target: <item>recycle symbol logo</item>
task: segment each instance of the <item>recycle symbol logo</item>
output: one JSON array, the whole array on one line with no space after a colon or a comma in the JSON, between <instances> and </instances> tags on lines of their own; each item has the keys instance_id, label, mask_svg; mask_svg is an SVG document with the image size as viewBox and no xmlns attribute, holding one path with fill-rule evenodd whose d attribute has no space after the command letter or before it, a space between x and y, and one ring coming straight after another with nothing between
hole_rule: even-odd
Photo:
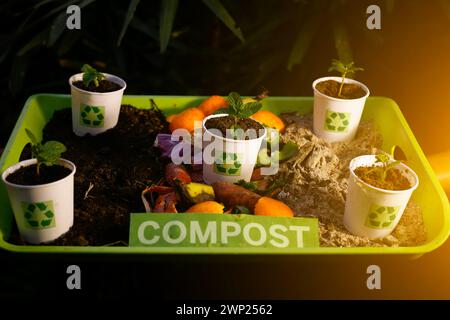
<instances>
[{"instance_id":1,"label":"recycle symbol logo","mask_svg":"<svg viewBox=\"0 0 450 320\"><path fill-rule=\"evenodd\" d=\"M367 227L377 229L382 229L391 227L396 218L398 212L400 207L372 205L370 209L369 214L365 223Z\"/></svg>"},{"instance_id":2,"label":"recycle symbol logo","mask_svg":"<svg viewBox=\"0 0 450 320\"><path fill-rule=\"evenodd\" d=\"M103 127L104 123L105 106L93 106L82 104L81 103L80 114L80 123L85 126L97 128Z\"/></svg>"},{"instance_id":3,"label":"recycle symbol logo","mask_svg":"<svg viewBox=\"0 0 450 320\"><path fill-rule=\"evenodd\" d=\"M22 207L24 214L25 221L28 228L37 229L42 229L55 227L55 219L53 205L53 201L49 201L45 202L40 202L34 203L22 202Z\"/></svg>"},{"instance_id":4,"label":"recycle symbol logo","mask_svg":"<svg viewBox=\"0 0 450 320\"><path fill-rule=\"evenodd\" d=\"M335 112L333 111L327 110L325 124L325 130L336 132L343 133L348 131L348 127L350 123L350 113Z\"/></svg>"},{"instance_id":5,"label":"recycle symbol logo","mask_svg":"<svg viewBox=\"0 0 450 320\"><path fill-rule=\"evenodd\" d=\"M218 174L228 176L237 176L241 174L241 169L242 165L239 159L240 157L235 153L230 153L222 152L221 157L217 158L214 164L214 171Z\"/></svg>"}]
</instances>

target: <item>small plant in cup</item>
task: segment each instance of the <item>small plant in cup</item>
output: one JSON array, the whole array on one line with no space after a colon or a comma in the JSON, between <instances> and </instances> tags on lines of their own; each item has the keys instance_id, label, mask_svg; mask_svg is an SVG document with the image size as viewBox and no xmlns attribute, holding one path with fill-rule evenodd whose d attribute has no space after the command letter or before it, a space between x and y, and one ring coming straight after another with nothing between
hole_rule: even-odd
<instances>
[{"instance_id":1,"label":"small plant in cup","mask_svg":"<svg viewBox=\"0 0 450 320\"><path fill-rule=\"evenodd\" d=\"M340 73L341 77L340 81L332 80L331 79L319 82L316 86L317 90L328 96L341 99L357 99L365 96L367 92L360 86L353 83L349 83L345 81L358 71L362 71L365 69L355 66L354 62L346 63L336 59L333 59L330 67L327 71L331 72L335 71Z\"/></svg>"},{"instance_id":2,"label":"small plant in cup","mask_svg":"<svg viewBox=\"0 0 450 320\"><path fill-rule=\"evenodd\" d=\"M346 63L333 59L329 71L336 71L340 73L341 77L334 76L324 77L315 80L312 85L314 93L314 106L313 110L314 118L313 130L316 136L323 139L328 142L346 142L350 141L355 137L364 108L366 100L370 93L368 87L360 82L350 78L352 74L363 69L355 66L354 62Z\"/></svg>"},{"instance_id":3,"label":"small plant in cup","mask_svg":"<svg viewBox=\"0 0 450 320\"><path fill-rule=\"evenodd\" d=\"M363 155L352 159L349 165L350 176L348 181L348 185L344 216L344 225L352 234L373 239L383 238L391 234L399 222L413 192L418 187L419 181L417 174L402 161L398 161L391 155L384 153L380 153L375 155Z\"/></svg>"},{"instance_id":4,"label":"small plant in cup","mask_svg":"<svg viewBox=\"0 0 450 320\"><path fill-rule=\"evenodd\" d=\"M339 87L338 96L341 97L342 95L342 90L344 86L345 82L345 79L350 75L354 74L358 71L364 71L364 69L359 67L355 67L354 62L351 62L346 64L337 59L333 59L330 67L328 71L330 72L335 71L340 73L342 78L342 79L341 83Z\"/></svg>"},{"instance_id":5,"label":"small plant in cup","mask_svg":"<svg viewBox=\"0 0 450 320\"><path fill-rule=\"evenodd\" d=\"M75 74L68 80L71 88L72 112L72 125L74 133L79 136L83 136L87 134L96 135L115 127L118 122L123 94L126 87L126 82L122 79L114 75L100 72L88 64L84 64L81 69L82 73Z\"/></svg>"},{"instance_id":6,"label":"small plant in cup","mask_svg":"<svg viewBox=\"0 0 450 320\"><path fill-rule=\"evenodd\" d=\"M111 81L107 78L106 74L100 72L88 64L84 64L81 69L82 73L82 79L80 80L73 81L73 85L80 89L91 92L101 92L99 93L113 92L121 89L123 87L115 82Z\"/></svg>"},{"instance_id":7,"label":"small plant in cup","mask_svg":"<svg viewBox=\"0 0 450 320\"><path fill-rule=\"evenodd\" d=\"M40 176L41 168L42 165L49 166L57 165L61 157L61 154L67 150L65 146L61 142L55 141L48 141L43 144L37 141L37 140L33 133L28 129L25 130L31 142L31 149L33 157L37 159L36 170L36 176Z\"/></svg>"},{"instance_id":8,"label":"small plant in cup","mask_svg":"<svg viewBox=\"0 0 450 320\"><path fill-rule=\"evenodd\" d=\"M58 141L48 141L44 143L39 142L31 131L26 128L26 133L30 139L31 145L32 159L23 160L7 168L2 174L2 179L6 186L18 229L23 240L29 243L36 244L52 241L68 231L73 224L74 199L74 176L76 168L72 162L61 158L61 154L66 151L66 147Z\"/></svg>"},{"instance_id":9,"label":"small plant in cup","mask_svg":"<svg viewBox=\"0 0 450 320\"><path fill-rule=\"evenodd\" d=\"M83 83L87 88L92 82L95 87L98 87L100 82L101 81L106 79L105 75L103 73L99 72L94 68L87 64L84 64L81 69L83 72Z\"/></svg>"},{"instance_id":10,"label":"small plant in cup","mask_svg":"<svg viewBox=\"0 0 450 320\"><path fill-rule=\"evenodd\" d=\"M205 134L205 140L214 141L215 148L213 153L208 152L206 154L204 149L209 150L209 145L205 145L203 151L204 159L208 159L203 164L203 178L206 183L211 184L218 181L225 182L236 182L240 180L250 181L251 176L256 162L258 153L262 143L266 136L267 131L263 124L258 121L251 118L251 116L261 109L262 105L259 101L260 97L243 99L237 92L232 92L227 96L228 108L220 110L204 119L202 124Z\"/></svg>"},{"instance_id":11,"label":"small plant in cup","mask_svg":"<svg viewBox=\"0 0 450 320\"><path fill-rule=\"evenodd\" d=\"M257 135L253 139L258 137L258 132L263 130L263 126L258 122L250 118L250 117L261 109L262 105L260 101L252 98L250 99L243 99L237 92L231 92L226 99L228 102L228 108L219 110L214 114L222 114L225 116L209 118L206 122L206 128L211 129L218 129L223 135L223 137L227 137L227 132L229 137L235 140L245 140L250 139L248 134L246 135L248 129L254 129Z\"/></svg>"},{"instance_id":12,"label":"small plant in cup","mask_svg":"<svg viewBox=\"0 0 450 320\"><path fill-rule=\"evenodd\" d=\"M403 162L394 159L388 155L383 153L380 153L375 156L376 160L372 166L363 166L359 167L354 170L355 174L362 180L372 186L387 190L404 190L411 187L411 183L397 167Z\"/></svg>"}]
</instances>

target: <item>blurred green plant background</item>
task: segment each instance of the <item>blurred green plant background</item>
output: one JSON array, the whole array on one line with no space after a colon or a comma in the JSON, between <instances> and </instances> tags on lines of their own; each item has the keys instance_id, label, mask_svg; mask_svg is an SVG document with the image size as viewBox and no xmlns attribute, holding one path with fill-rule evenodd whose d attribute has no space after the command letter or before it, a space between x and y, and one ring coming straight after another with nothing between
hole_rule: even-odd
<instances>
[{"instance_id":1,"label":"blurred green plant background","mask_svg":"<svg viewBox=\"0 0 450 320\"><path fill-rule=\"evenodd\" d=\"M119 75L128 81L127 93L164 94L225 94L233 89L245 94L252 94L261 86L267 86L272 93L293 94L298 92L285 90L277 84L280 77L285 77L304 61L316 35L320 32L332 37L321 41L335 41L337 50L329 51L328 60L337 55L346 58L351 57L346 25L330 17L339 16L339 11L364 10L361 6L351 6L348 1L316 0L312 1L290 0L286 1L272 0L259 1L213 0L180 1L176 0L144 1L135 0L125 1L90 0L66 1L37 0L33 1L3 1L0 6L4 26L0 39L1 91L2 101L0 142L4 142L14 123L25 97L37 92L69 92L67 80L70 75L78 71L83 63L89 63L102 70ZM65 25L68 15L65 10L73 3L81 7L81 30L68 30Z\"/></svg>"},{"instance_id":2,"label":"blurred green plant background","mask_svg":"<svg viewBox=\"0 0 450 320\"><path fill-rule=\"evenodd\" d=\"M191 94L195 95L226 94L233 90L245 95L255 94L261 86L268 88L271 95L312 95L311 84L314 79L326 75L332 57L354 62L366 70L356 76L367 83L374 94L379 90L382 94L401 99L387 84L396 72L406 79L405 56L400 55L405 45L396 39L403 25L413 28L415 22L433 24L436 19L448 24L450 13L449 0L366 0L193 0L189 1L171 0L140 1L136 0L111 1L105 0L31 0L27 1L5 0L0 3L1 30L0 35L0 147L5 144L26 98L32 94L44 92L69 93L68 77L79 71L82 63L88 63L103 71L116 74L125 79L128 85L126 94ZM378 4L382 10L382 30L367 30L366 25L366 7L371 4ZM81 30L66 29L67 7L73 3L81 7ZM407 11L419 16L426 8L433 8L433 17L425 22L410 16L406 23ZM416 49L419 44L407 42ZM409 49L408 56L416 54ZM422 67L415 65L416 73Z\"/></svg>"}]
</instances>

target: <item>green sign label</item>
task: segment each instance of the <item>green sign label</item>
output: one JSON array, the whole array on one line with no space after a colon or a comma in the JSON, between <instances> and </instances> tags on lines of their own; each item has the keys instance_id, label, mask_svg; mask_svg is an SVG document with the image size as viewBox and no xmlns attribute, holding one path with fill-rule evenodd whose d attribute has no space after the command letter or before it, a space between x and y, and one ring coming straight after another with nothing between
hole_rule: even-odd
<instances>
[{"instance_id":1,"label":"green sign label","mask_svg":"<svg viewBox=\"0 0 450 320\"><path fill-rule=\"evenodd\" d=\"M296 248L319 247L318 220L313 218L288 218L247 215L217 214L189 214L133 213L131 217L129 239L129 246L182 247L247 247L284 248Z\"/></svg>"}]
</instances>

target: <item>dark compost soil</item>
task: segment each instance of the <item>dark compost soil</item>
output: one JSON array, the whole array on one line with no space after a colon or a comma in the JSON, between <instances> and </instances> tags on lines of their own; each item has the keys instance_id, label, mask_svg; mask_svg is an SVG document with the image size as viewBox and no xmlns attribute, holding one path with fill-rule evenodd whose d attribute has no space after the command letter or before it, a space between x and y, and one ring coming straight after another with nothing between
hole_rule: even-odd
<instances>
[{"instance_id":1,"label":"dark compost soil","mask_svg":"<svg viewBox=\"0 0 450 320\"><path fill-rule=\"evenodd\" d=\"M341 99L357 99L365 96L367 92L363 88L358 85L354 84L344 84L340 97L339 94L339 90L341 83L334 80L326 80L316 84L316 89L322 93L328 96Z\"/></svg>"},{"instance_id":2,"label":"dark compost soil","mask_svg":"<svg viewBox=\"0 0 450 320\"><path fill-rule=\"evenodd\" d=\"M39 175L36 174L38 165L34 164L26 167L23 166L14 172L9 175L6 179L9 182L20 185L38 185L45 184L57 181L62 179L69 175L73 171L63 166L57 165L49 166L41 165L39 171L40 171Z\"/></svg>"},{"instance_id":3,"label":"dark compost soil","mask_svg":"<svg viewBox=\"0 0 450 320\"><path fill-rule=\"evenodd\" d=\"M99 82L99 86L96 87L94 83L92 82L87 86L84 85L83 81L79 80L80 81L74 81L72 84L78 88L84 90L92 92L98 92L103 93L116 91L121 89L123 87L118 84L114 82L107 80L100 80Z\"/></svg>"},{"instance_id":4,"label":"dark compost soil","mask_svg":"<svg viewBox=\"0 0 450 320\"><path fill-rule=\"evenodd\" d=\"M71 109L64 109L55 113L52 119L46 126L44 130L44 140L58 140L65 144L68 150L62 156L74 162L77 167L75 178L75 196L74 225L66 234L54 241L49 245L66 245L97 246L128 243L129 215L134 212L146 212L141 200L141 193L147 186L158 182L163 176L163 169L165 164L160 158L160 151L152 146L158 133L169 133L168 124L159 110L142 110L124 105L121 109L119 121L116 127L100 135L79 137L73 134L71 122ZM17 231L12 240L21 244ZM29 159L30 155L24 152L23 156Z\"/></svg>"},{"instance_id":5,"label":"dark compost soil","mask_svg":"<svg viewBox=\"0 0 450 320\"><path fill-rule=\"evenodd\" d=\"M371 166L363 166L355 169L354 172L359 178L368 184L372 186L386 190L406 190L410 188L411 184L409 180L403 175L401 171L395 168L389 169L386 174L385 180L381 182L379 171L376 170L381 167Z\"/></svg>"},{"instance_id":6,"label":"dark compost soil","mask_svg":"<svg viewBox=\"0 0 450 320\"><path fill-rule=\"evenodd\" d=\"M246 134L247 130L251 129L256 130L253 138L261 137L264 127L260 123L252 119L248 118L237 119L233 117L229 116L225 116L223 117L218 117L212 118L205 122L205 127L208 129L218 129L221 133L223 137L227 137L227 129L235 128L236 129L241 129L245 136L245 140L249 140L251 138ZM241 136L241 138L238 137L238 139L243 140Z\"/></svg>"}]
</instances>

